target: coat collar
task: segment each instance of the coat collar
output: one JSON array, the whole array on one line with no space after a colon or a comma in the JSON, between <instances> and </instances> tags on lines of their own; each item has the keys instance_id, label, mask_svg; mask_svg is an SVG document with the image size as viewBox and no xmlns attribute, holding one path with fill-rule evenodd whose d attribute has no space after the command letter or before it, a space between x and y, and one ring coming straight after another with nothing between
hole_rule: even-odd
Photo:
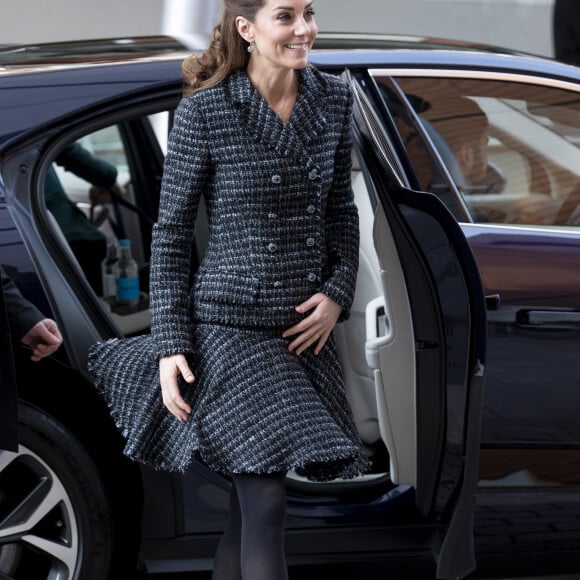
<instances>
[{"instance_id":1,"label":"coat collar","mask_svg":"<svg viewBox=\"0 0 580 580\"><path fill-rule=\"evenodd\" d=\"M308 145L322 135L326 122L326 101L328 86L323 77L309 66L300 71L299 89L296 103L288 123L284 123L251 83L245 71L236 71L226 81L226 90L235 106L239 111L242 122L255 141L261 142L274 149L282 156L291 156L309 165L313 164L308 152Z\"/></svg>"}]
</instances>

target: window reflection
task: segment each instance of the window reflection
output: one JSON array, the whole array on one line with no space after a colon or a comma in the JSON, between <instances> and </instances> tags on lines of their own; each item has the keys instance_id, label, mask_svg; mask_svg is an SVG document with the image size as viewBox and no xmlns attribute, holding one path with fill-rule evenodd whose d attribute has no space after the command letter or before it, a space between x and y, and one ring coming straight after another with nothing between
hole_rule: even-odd
<instances>
[{"instance_id":1,"label":"window reflection","mask_svg":"<svg viewBox=\"0 0 580 580\"><path fill-rule=\"evenodd\" d=\"M523 83L475 79L410 77L393 79L385 77L377 79L421 189L435 193L449 206L454 205L449 192L458 191L474 222L568 227L580 225L580 96L572 91Z\"/></svg>"}]
</instances>

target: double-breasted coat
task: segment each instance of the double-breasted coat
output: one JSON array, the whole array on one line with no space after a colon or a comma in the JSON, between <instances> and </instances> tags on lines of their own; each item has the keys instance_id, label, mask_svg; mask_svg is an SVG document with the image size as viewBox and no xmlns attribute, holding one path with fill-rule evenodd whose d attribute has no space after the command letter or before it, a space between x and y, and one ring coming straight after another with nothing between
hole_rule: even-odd
<instances>
[{"instance_id":1,"label":"double-breasted coat","mask_svg":"<svg viewBox=\"0 0 580 580\"><path fill-rule=\"evenodd\" d=\"M358 217L351 186L351 95L344 81L308 67L302 71L298 98L289 123L284 124L251 83L245 71L233 74L221 85L183 100L178 107L165 167L159 218L154 229L151 268L151 295L154 333L160 355L188 352L191 344L191 314L197 320L247 326L290 326L299 320L294 307L321 290L349 312L354 292L358 262ZM191 242L199 198L205 196L209 222L209 246L190 290Z\"/></svg>"},{"instance_id":2,"label":"double-breasted coat","mask_svg":"<svg viewBox=\"0 0 580 580\"><path fill-rule=\"evenodd\" d=\"M301 71L297 100L289 122L284 123L252 85L245 71L236 72L217 86L183 99L177 108L164 168L159 215L153 230L151 276L152 350L156 357L178 354L190 356L196 380L192 386L183 384L184 396L194 409L188 422L190 431L179 442L187 441L180 465L196 454L212 468L229 473L297 470L316 480L356 476L368 466L346 397L338 355L332 336L317 357L309 349L300 356L291 353L281 333L304 317L294 307L321 291L343 307L341 318L347 318L354 294L358 261L359 224L351 186L351 132L352 96L345 82L309 66ZM192 272L192 244L197 211L202 195L207 211L210 238L198 271ZM174 453L179 422L165 417L162 432L173 448L156 454Z\"/></svg>"}]
</instances>

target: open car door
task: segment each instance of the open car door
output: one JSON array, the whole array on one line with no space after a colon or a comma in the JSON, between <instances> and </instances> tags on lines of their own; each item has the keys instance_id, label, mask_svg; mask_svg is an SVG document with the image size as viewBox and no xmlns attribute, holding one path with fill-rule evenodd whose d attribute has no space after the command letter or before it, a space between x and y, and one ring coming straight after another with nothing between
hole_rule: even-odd
<instances>
[{"instance_id":1,"label":"open car door","mask_svg":"<svg viewBox=\"0 0 580 580\"><path fill-rule=\"evenodd\" d=\"M374 373L381 436L389 451L391 476L394 483L410 485L414 488L417 508L426 519L441 527L441 542L434 542L438 578L463 578L475 568L473 537L474 497L477 489L486 335L485 299L479 274L469 245L456 220L435 195L409 189L389 138L361 84L345 73L355 97L354 139L375 211L373 238L380 268L382 295L368 303L366 314L366 358Z\"/></svg>"}]
</instances>

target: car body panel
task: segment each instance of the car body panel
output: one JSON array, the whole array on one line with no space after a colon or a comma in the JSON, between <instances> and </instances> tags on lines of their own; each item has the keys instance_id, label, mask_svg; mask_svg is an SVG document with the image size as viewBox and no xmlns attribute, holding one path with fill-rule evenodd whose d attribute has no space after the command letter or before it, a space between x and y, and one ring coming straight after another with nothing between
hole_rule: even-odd
<instances>
[{"instance_id":1,"label":"car body panel","mask_svg":"<svg viewBox=\"0 0 580 580\"><path fill-rule=\"evenodd\" d=\"M64 117L98 105L102 111L103 103L108 99L119 99L128 94L132 94L140 90L146 91L158 85L174 84L180 70L180 63L176 61L157 61L140 66L121 64L69 70L56 71L34 75L16 74L4 75L0 72L0 85L3 91L8 93L11 99L3 99L4 105L0 104L0 114L4 120L0 135L0 152L5 141L21 138L31 129L54 123ZM28 107L20 109L22 117L12 115L11 110L6 108L12 102L31 103ZM38 100L54 103L51 108L38 107ZM62 98L62 86L67 86L67 99ZM86 88L89 81L90 89Z\"/></svg>"},{"instance_id":2,"label":"car body panel","mask_svg":"<svg viewBox=\"0 0 580 580\"><path fill-rule=\"evenodd\" d=\"M577 232L480 225L463 227L478 261L488 294L500 292L501 306L489 314L489 384L494 386L486 393L486 411L481 442L485 447L506 446L519 447L523 445L541 449L580 446L580 426L575 411L580 403L580 396L574 370L580 372L577 350L580 339L580 271L580 240ZM548 340L559 346L547 352L545 345ZM518 373L512 370L517 363Z\"/></svg>"}]
</instances>

